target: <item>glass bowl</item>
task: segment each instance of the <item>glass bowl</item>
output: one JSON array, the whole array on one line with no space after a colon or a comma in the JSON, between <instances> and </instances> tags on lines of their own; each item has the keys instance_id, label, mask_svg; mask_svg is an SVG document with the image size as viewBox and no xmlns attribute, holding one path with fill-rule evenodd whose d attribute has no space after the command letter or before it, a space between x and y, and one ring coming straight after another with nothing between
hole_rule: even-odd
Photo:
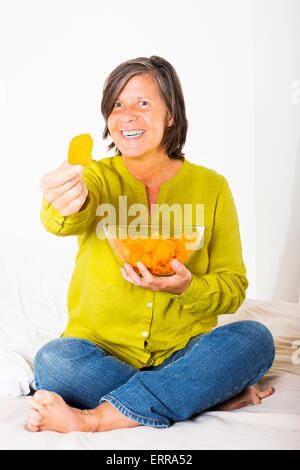
<instances>
[{"instance_id":1,"label":"glass bowl","mask_svg":"<svg viewBox=\"0 0 300 470\"><path fill-rule=\"evenodd\" d=\"M111 247L117 258L122 264L126 263L131 265L136 272L141 274L137 266L137 262L142 262L153 275L160 276L170 276L175 274L171 264L172 259L176 259L185 265L189 262L198 249L202 248L204 241L204 226L196 225L180 226L159 225L138 225L103 225L103 229L106 237Z\"/></svg>"}]
</instances>

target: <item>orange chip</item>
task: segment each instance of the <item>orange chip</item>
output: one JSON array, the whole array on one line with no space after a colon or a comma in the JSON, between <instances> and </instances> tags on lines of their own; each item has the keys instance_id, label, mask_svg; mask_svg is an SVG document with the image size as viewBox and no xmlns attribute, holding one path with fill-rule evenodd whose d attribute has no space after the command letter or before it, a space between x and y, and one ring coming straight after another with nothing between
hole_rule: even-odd
<instances>
[{"instance_id":1,"label":"orange chip","mask_svg":"<svg viewBox=\"0 0 300 470\"><path fill-rule=\"evenodd\" d=\"M73 165L81 165L85 166L92 163L92 155L93 141L90 134L82 134L74 137L71 141L69 146L68 157L68 162Z\"/></svg>"},{"instance_id":2,"label":"orange chip","mask_svg":"<svg viewBox=\"0 0 300 470\"><path fill-rule=\"evenodd\" d=\"M184 264L188 259L192 253L192 250L186 250L186 243L192 243L196 241L197 235L192 238L188 238L183 232L181 239L171 237L167 239L161 238L147 238L147 239L140 237L120 239L110 239L120 259L124 262L132 265L136 272L140 272L137 266L137 262L142 262L153 275L166 275L174 273L171 263L172 259L176 259Z\"/></svg>"}]
</instances>

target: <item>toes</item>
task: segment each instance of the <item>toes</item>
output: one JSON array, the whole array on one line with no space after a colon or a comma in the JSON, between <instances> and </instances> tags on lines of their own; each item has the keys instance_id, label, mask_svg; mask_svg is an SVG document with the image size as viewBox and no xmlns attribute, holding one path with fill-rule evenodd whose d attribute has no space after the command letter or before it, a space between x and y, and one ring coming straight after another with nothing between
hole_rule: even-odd
<instances>
[{"instance_id":1,"label":"toes","mask_svg":"<svg viewBox=\"0 0 300 470\"><path fill-rule=\"evenodd\" d=\"M26 403L31 406L34 404L34 400L32 396L30 396L26 398Z\"/></svg>"},{"instance_id":2,"label":"toes","mask_svg":"<svg viewBox=\"0 0 300 470\"><path fill-rule=\"evenodd\" d=\"M267 397L273 394L275 390L274 389L273 387L266 387L263 391L259 391L258 394L259 398L261 398L262 399Z\"/></svg>"},{"instance_id":3,"label":"toes","mask_svg":"<svg viewBox=\"0 0 300 470\"><path fill-rule=\"evenodd\" d=\"M35 409L34 408L30 408L28 412L28 417L27 422L25 426L25 429L32 432L36 432L40 430L40 426L42 423L43 416Z\"/></svg>"},{"instance_id":4,"label":"toes","mask_svg":"<svg viewBox=\"0 0 300 470\"><path fill-rule=\"evenodd\" d=\"M254 396L253 396L251 400L251 404L255 406L256 405L257 405L261 404L261 400L260 396L256 395Z\"/></svg>"},{"instance_id":5,"label":"toes","mask_svg":"<svg viewBox=\"0 0 300 470\"><path fill-rule=\"evenodd\" d=\"M37 426L41 424L42 419L42 415L35 409L30 409L29 412L29 420L33 425Z\"/></svg>"},{"instance_id":6,"label":"toes","mask_svg":"<svg viewBox=\"0 0 300 470\"><path fill-rule=\"evenodd\" d=\"M29 410L27 424L26 422L25 429L26 429L31 432L36 432L40 430L40 426L42 422L42 417L38 411L32 408Z\"/></svg>"},{"instance_id":7,"label":"toes","mask_svg":"<svg viewBox=\"0 0 300 470\"><path fill-rule=\"evenodd\" d=\"M43 412L45 409L45 405L43 405L38 402L34 400L33 401L31 405L31 406L30 410L31 409L34 410L32 409L39 411L37 412L43 413Z\"/></svg>"},{"instance_id":8,"label":"toes","mask_svg":"<svg viewBox=\"0 0 300 470\"><path fill-rule=\"evenodd\" d=\"M31 423L26 423L24 427L27 430L31 432L38 432L39 430L39 426L36 426Z\"/></svg>"},{"instance_id":9,"label":"toes","mask_svg":"<svg viewBox=\"0 0 300 470\"><path fill-rule=\"evenodd\" d=\"M258 405L261 403L261 399L259 395L259 391L253 386L250 386L246 388L243 393L243 402L246 404Z\"/></svg>"},{"instance_id":10,"label":"toes","mask_svg":"<svg viewBox=\"0 0 300 470\"><path fill-rule=\"evenodd\" d=\"M44 390L40 390L35 393L33 398L34 398L35 403L38 403L42 405L49 405L53 403L54 399L53 395L55 393Z\"/></svg>"}]
</instances>

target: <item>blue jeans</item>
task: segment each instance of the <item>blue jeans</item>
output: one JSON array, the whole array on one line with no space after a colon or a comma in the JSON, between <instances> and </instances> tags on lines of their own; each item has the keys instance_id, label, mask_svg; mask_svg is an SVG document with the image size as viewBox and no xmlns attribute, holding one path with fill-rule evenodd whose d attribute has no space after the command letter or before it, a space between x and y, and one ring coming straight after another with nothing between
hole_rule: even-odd
<instances>
[{"instance_id":1,"label":"blue jeans","mask_svg":"<svg viewBox=\"0 0 300 470\"><path fill-rule=\"evenodd\" d=\"M275 354L273 338L269 330L261 323L249 320L236 322L216 328L210 332L191 338L186 347L175 352L160 365L147 368L137 369L121 361L89 340L71 337L58 338L44 345L38 352L34 361L35 385L37 390L42 389L56 392L71 406L83 409L92 409L105 401L109 402L125 416L141 424L161 428L167 428L174 422L185 420L231 398L263 377L272 365Z\"/></svg>"}]
</instances>

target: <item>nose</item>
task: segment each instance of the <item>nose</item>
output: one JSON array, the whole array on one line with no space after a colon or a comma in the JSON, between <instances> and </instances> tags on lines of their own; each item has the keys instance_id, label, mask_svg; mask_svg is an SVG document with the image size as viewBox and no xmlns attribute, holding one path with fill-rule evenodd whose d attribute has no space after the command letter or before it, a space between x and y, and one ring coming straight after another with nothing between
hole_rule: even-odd
<instances>
[{"instance_id":1,"label":"nose","mask_svg":"<svg viewBox=\"0 0 300 470\"><path fill-rule=\"evenodd\" d=\"M128 105L127 105L126 107L125 105L121 111L121 116L120 120L123 122L128 122L135 121L138 117L138 113L133 104L132 106Z\"/></svg>"}]
</instances>

